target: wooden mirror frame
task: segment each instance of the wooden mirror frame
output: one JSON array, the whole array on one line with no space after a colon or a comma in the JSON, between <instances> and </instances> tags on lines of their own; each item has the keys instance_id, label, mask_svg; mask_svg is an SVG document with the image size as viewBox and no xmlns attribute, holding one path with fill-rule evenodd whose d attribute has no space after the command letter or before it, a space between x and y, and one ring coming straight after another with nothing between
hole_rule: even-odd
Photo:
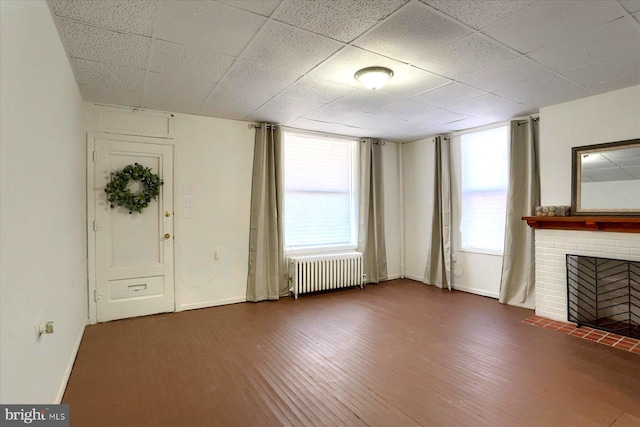
<instances>
[{"instance_id":1,"label":"wooden mirror frame","mask_svg":"<svg viewBox=\"0 0 640 427\"><path fill-rule=\"evenodd\" d=\"M636 209L615 208L607 209L583 209L581 199L582 155L586 153L598 153L615 149L619 149L636 147L640 147L640 139L634 139L593 145L574 147L572 149L572 215L597 216L640 216L640 208Z\"/></svg>"}]
</instances>

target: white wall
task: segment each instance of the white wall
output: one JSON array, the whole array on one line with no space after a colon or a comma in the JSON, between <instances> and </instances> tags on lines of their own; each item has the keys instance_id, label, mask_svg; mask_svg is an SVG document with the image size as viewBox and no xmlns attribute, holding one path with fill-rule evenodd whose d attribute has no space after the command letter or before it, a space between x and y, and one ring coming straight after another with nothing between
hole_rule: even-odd
<instances>
[{"instance_id":1,"label":"white wall","mask_svg":"<svg viewBox=\"0 0 640 427\"><path fill-rule=\"evenodd\" d=\"M68 61L46 3L30 1L1 1L0 5L1 29L0 46L1 106L1 175L0 194L1 200L0 319L0 402L5 403L56 403L61 397L87 320L85 178L85 154L81 115L82 102ZM35 327L46 320L55 320L54 334L36 338Z\"/></svg>"},{"instance_id":2,"label":"white wall","mask_svg":"<svg viewBox=\"0 0 640 427\"><path fill-rule=\"evenodd\" d=\"M254 130L248 128L246 122L176 113L172 119L175 137L174 182L176 307L178 311L245 301L248 266L248 249L250 222L250 203L254 137ZM142 128L144 117L123 108L123 112L110 116L110 127ZM85 102L85 131L101 131L100 108ZM193 200L190 216L181 208L184 195Z\"/></svg>"},{"instance_id":3,"label":"white wall","mask_svg":"<svg viewBox=\"0 0 640 427\"><path fill-rule=\"evenodd\" d=\"M433 210L433 197L434 179L433 175L434 161L434 142L432 138L401 144L403 208L403 217L404 227L403 234L404 276L416 280L423 281L425 272L428 248L431 237Z\"/></svg>"},{"instance_id":4,"label":"white wall","mask_svg":"<svg viewBox=\"0 0 640 427\"><path fill-rule=\"evenodd\" d=\"M581 207L586 210L605 209L609 207L615 207L619 209L640 209L640 179L633 179L629 180L596 182L583 182L581 185Z\"/></svg>"},{"instance_id":5,"label":"white wall","mask_svg":"<svg viewBox=\"0 0 640 427\"><path fill-rule=\"evenodd\" d=\"M628 88L540 109L540 154L541 200L542 205L571 205L571 147L580 146L640 138L640 86Z\"/></svg>"},{"instance_id":6,"label":"white wall","mask_svg":"<svg viewBox=\"0 0 640 427\"><path fill-rule=\"evenodd\" d=\"M254 139L254 129L249 129L246 122L175 113L173 120L175 139L175 245L176 303L178 311L245 301L248 266L248 249L250 222L250 202ZM400 247L400 213L399 148L394 142L383 145L383 164L385 199L385 227L388 273L391 278L401 277ZM100 131L99 107L85 103L85 131ZM186 218L180 205L185 191L191 193L193 198L192 218ZM123 122L114 125L130 125L137 115L124 113L112 117ZM218 250L219 260L214 259Z\"/></svg>"},{"instance_id":7,"label":"white wall","mask_svg":"<svg viewBox=\"0 0 640 427\"><path fill-rule=\"evenodd\" d=\"M640 85L620 90L544 108L540 110L540 152L541 198L543 205L569 205L571 200L571 147L640 138ZM639 259L640 235L632 233L620 233L555 230L536 230L536 314L559 320L567 321L566 306L567 301L565 257L566 253L635 260Z\"/></svg>"},{"instance_id":8,"label":"white wall","mask_svg":"<svg viewBox=\"0 0 640 427\"><path fill-rule=\"evenodd\" d=\"M387 255L387 267L389 280L401 277L401 249L400 245L401 237L401 211L399 155L399 144L390 142L386 142L383 148L382 152L384 199L385 231L385 239Z\"/></svg>"},{"instance_id":9,"label":"white wall","mask_svg":"<svg viewBox=\"0 0 640 427\"><path fill-rule=\"evenodd\" d=\"M248 257L252 168L255 131L244 122L181 114L177 114L174 121L179 155L176 181L178 191L175 204L180 203L183 190L187 185L193 189L194 211L193 220L182 217L180 208L176 205L176 255L177 301L179 310L245 301L248 269ZM215 260L215 250L219 251L219 260Z\"/></svg>"}]
</instances>

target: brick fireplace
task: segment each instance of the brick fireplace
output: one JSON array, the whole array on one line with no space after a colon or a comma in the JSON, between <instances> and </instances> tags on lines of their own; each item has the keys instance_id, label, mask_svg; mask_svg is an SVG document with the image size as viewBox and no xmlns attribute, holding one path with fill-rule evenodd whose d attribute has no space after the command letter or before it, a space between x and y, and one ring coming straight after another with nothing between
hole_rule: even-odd
<instances>
[{"instance_id":1,"label":"brick fireplace","mask_svg":"<svg viewBox=\"0 0 640 427\"><path fill-rule=\"evenodd\" d=\"M567 282L566 255L569 254L627 260L640 262L640 233L547 229L535 229L536 271L536 315L559 321L567 321Z\"/></svg>"}]
</instances>

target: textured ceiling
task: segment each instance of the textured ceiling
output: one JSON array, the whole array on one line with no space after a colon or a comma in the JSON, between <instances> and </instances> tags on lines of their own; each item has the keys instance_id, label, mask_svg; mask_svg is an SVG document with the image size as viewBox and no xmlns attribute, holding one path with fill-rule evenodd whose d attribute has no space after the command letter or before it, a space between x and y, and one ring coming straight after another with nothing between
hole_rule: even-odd
<instances>
[{"instance_id":1,"label":"textured ceiling","mask_svg":"<svg viewBox=\"0 0 640 427\"><path fill-rule=\"evenodd\" d=\"M304 129L406 141L430 135L469 128L537 112L539 108L640 83L640 0L599 1L419 0L281 0L167 1L145 0L121 1L49 0L51 8L83 98L87 101L251 121L267 121ZM367 66L387 66L396 73L387 86L375 92L362 88L352 75Z\"/></svg>"}]
</instances>

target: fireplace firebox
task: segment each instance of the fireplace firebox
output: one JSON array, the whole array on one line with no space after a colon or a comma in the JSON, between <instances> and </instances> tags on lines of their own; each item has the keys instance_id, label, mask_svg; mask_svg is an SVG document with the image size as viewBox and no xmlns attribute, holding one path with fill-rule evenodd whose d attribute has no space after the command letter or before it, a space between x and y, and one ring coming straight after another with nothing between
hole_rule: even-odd
<instances>
[{"instance_id":1,"label":"fireplace firebox","mask_svg":"<svg viewBox=\"0 0 640 427\"><path fill-rule=\"evenodd\" d=\"M579 327L583 325L634 338L640 338L640 262L596 257L566 254L567 278L568 321L575 322Z\"/></svg>"}]
</instances>

